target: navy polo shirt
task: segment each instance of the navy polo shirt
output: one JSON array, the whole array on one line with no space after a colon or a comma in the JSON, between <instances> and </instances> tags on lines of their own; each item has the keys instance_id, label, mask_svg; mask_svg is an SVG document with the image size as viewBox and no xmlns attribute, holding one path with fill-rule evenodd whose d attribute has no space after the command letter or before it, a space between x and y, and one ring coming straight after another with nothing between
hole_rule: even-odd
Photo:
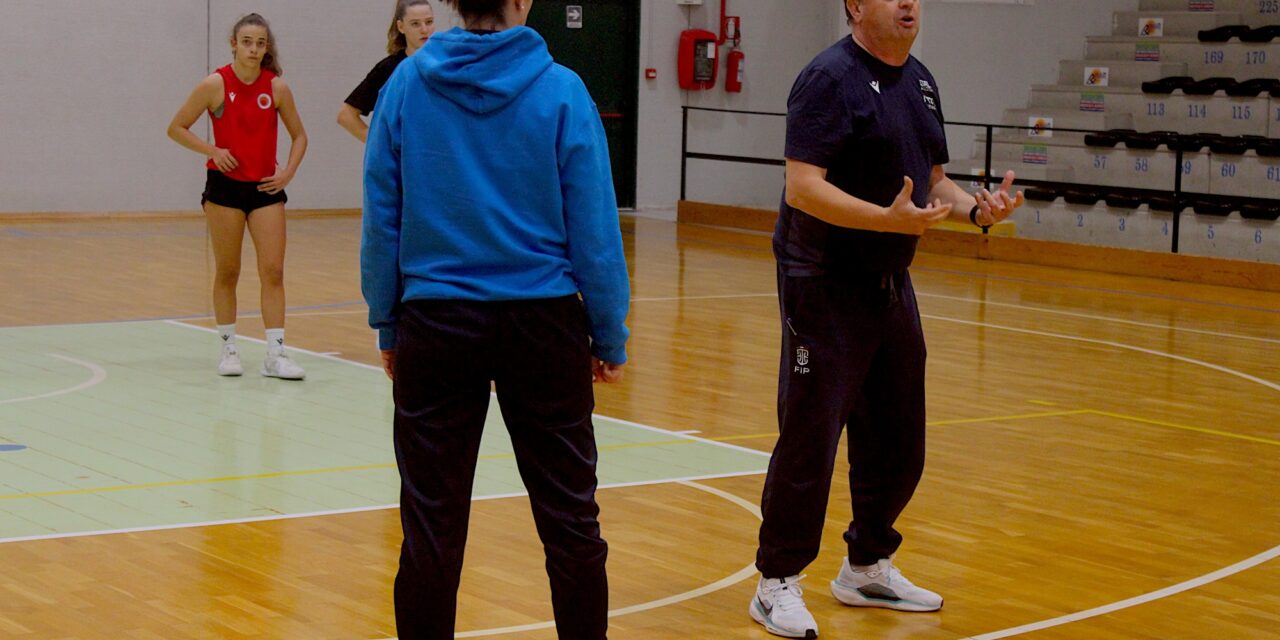
<instances>
[{"instance_id":1,"label":"navy polo shirt","mask_svg":"<svg viewBox=\"0 0 1280 640\"><path fill-rule=\"evenodd\" d=\"M882 206L889 206L903 186L903 176L910 176L914 183L912 199L917 206L925 207L932 167L949 162L941 105L934 76L913 56L901 68L883 63L847 37L818 55L798 76L788 100L785 157L827 169L827 181L854 197ZM787 205L784 194L773 240L774 253L785 275L810 276L833 272L893 272L905 270L913 260L918 236L837 227Z\"/></svg>"}]
</instances>

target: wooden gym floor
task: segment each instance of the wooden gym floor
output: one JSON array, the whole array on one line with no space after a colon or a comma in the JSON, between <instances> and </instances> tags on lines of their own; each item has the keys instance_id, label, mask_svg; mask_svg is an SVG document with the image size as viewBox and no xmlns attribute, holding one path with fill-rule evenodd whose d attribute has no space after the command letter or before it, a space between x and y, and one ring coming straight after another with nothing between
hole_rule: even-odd
<instances>
[{"instance_id":1,"label":"wooden gym floor","mask_svg":"<svg viewBox=\"0 0 1280 640\"><path fill-rule=\"evenodd\" d=\"M212 266L200 218L0 223L0 437L0 638L386 638L394 635L391 589L400 539L398 512L381 498L396 491L386 393L358 290L358 221L354 216L291 219L287 268L289 342L311 366L308 381L291 385L247 375L230 386L213 374L217 347L206 332ZM899 525L907 540L897 560L913 580L946 596L942 613L914 614L843 608L826 591L843 554L840 535L850 515L843 461L836 469L822 555L808 570L807 599L825 638L959 639L1280 638L1280 294L921 254L913 270L929 346L930 451L925 478ZM611 639L768 638L747 616L763 465L774 441L778 330L772 258L764 235L624 218L624 236L633 279L631 362L624 383L596 389L602 446L602 524L610 545ZM459 637L554 638L542 557L524 498L505 490L501 431L493 428L492 487L475 503L458 617ZM252 252L247 250L241 287L240 335L261 338Z\"/></svg>"}]
</instances>

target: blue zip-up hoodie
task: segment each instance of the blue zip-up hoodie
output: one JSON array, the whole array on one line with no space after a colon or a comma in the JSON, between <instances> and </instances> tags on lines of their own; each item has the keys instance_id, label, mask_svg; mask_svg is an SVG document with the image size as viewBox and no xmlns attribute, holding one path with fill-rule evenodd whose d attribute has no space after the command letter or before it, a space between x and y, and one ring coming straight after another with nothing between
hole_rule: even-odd
<instances>
[{"instance_id":1,"label":"blue zip-up hoodie","mask_svg":"<svg viewBox=\"0 0 1280 640\"><path fill-rule=\"evenodd\" d=\"M626 319L630 293L605 135L595 105L578 75L552 61L543 39L532 29L519 27L483 35L456 28L433 36L422 49L399 66L382 90L369 130L364 169L364 212L361 254L362 288L381 349L394 349L398 304L415 298L490 301L549 298L581 293L588 315L594 356L613 364L625 363Z\"/></svg>"}]
</instances>

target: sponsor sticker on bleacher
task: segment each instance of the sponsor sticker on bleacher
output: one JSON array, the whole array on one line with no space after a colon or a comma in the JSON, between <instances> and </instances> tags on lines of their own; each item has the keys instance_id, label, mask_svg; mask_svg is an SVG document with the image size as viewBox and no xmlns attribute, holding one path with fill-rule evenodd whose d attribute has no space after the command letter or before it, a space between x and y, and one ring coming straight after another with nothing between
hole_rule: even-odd
<instances>
[{"instance_id":1,"label":"sponsor sticker on bleacher","mask_svg":"<svg viewBox=\"0 0 1280 640\"><path fill-rule=\"evenodd\" d=\"M1138 36L1142 37L1163 37L1164 21L1163 17L1141 17L1139 20Z\"/></svg>"},{"instance_id":2,"label":"sponsor sticker on bleacher","mask_svg":"<svg viewBox=\"0 0 1280 640\"><path fill-rule=\"evenodd\" d=\"M1136 43L1135 57L1135 61L1146 62L1159 62L1161 59L1161 49L1159 43L1141 43Z\"/></svg>"},{"instance_id":3,"label":"sponsor sticker on bleacher","mask_svg":"<svg viewBox=\"0 0 1280 640\"><path fill-rule=\"evenodd\" d=\"M1053 136L1053 118L1044 116L1031 116L1028 118L1027 131L1028 135L1032 137L1044 137L1048 138Z\"/></svg>"},{"instance_id":4,"label":"sponsor sticker on bleacher","mask_svg":"<svg viewBox=\"0 0 1280 640\"><path fill-rule=\"evenodd\" d=\"M1079 109L1084 112L1105 112L1105 94L1099 93L1082 93L1080 98Z\"/></svg>"},{"instance_id":5,"label":"sponsor sticker on bleacher","mask_svg":"<svg viewBox=\"0 0 1280 640\"><path fill-rule=\"evenodd\" d=\"M1203 11L1208 12L1215 11L1215 0L1189 0L1188 10L1194 12Z\"/></svg>"},{"instance_id":6,"label":"sponsor sticker on bleacher","mask_svg":"<svg viewBox=\"0 0 1280 640\"><path fill-rule=\"evenodd\" d=\"M1087 86L1109 86L1109 67L1085 67L1083 73L1084 77L1082 82Z\"/></svg>"},{"instance_id":7,"label":"sponsor sticker on bleacher","mask_svg":"<svg viewBox=\"0 0 1280 640\"><path fill-rule=\"evenodd\" d=\"M1024 145L1023 149L1022 160L1023 164L1048 165L1048 147L1043 145Z\"/></svg>"}]
</instances>

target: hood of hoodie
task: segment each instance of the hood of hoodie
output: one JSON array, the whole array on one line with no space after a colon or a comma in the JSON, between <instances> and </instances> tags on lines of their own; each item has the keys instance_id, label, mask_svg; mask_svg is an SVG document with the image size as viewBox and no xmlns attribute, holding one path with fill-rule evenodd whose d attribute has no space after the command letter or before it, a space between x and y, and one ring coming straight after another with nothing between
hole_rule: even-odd
<instances>
[{"instance_id":1,"label":"hood of hoodie","mask_svg":"<svg viewBox=\"0 0 1280 640\"><path fill-rule=\"evenodd\" d=\"M517 27L494 33L479 35L456 27L446 32L436 34L410 59L429 87L465 109L478 114L487 113L504 107L530 87L553 63L543 38L533 30L526 27Z\"/></svg>"}]
</instances>

